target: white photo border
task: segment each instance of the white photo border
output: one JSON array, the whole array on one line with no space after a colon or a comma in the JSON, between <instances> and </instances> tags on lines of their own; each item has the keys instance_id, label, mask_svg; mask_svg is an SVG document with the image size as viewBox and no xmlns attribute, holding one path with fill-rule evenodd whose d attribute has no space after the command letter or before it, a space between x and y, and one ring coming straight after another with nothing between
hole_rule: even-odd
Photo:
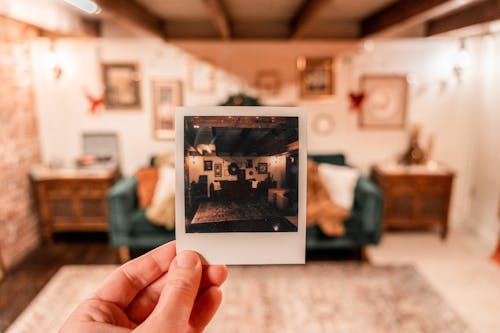
<instances>
[{"instance_id":1,"label":"white photo border","mask_svg":"<svg viewBox=\"0 0 500 333\"><path fill-rule=\"evenodd\" d=\"M307 153L307 121L305 109L297 107L234 107L230 106L214 107L201 107L180 107L176 108L175 127L176 159L176 225L175 223L177 253L184 250L192 250L198 252L207 264L245 265L260 264L305 264L306 223ZM185 222L184 146L184 120L186 116L225 116L298 117L299 131L299 162L298 227L297 232L236 232L214 233L186 233Z\"/></svg>"}]
</instances>

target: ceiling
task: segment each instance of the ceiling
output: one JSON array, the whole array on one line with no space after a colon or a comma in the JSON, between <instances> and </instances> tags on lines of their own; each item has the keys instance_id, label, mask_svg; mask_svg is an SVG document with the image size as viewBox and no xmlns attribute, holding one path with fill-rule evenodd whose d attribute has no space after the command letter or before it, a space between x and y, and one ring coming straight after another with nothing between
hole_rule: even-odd
<instances>
[{"instance_id":1,"label":"ceiling","mask_svg":"<svg viewBox=\"0 0 500 333\"><path fill-rule=\"evenodd\" d=\"M157 36L165 40L180 39L209 39L213 40L246 39L268 39L279 40L302 39L357 39L383 37L426 37L439 35L460 34L469 31L487 31L494 22L500 21L500 1L496 0L181 0L93 0L102 8L102 12L92 17L93 22L124 28L132 35L141 30ZM86 21L90 17L81 15ZM97 28L95 33L100 36Z\"/></svg>"},{"instance_id":2,"label":"ceiling","mask_svg":"<svg viewBox=\"0 0 500 333\"><path fill-rule=\"evenodd\" d=\"M294 117L237 117L197 116L197 117L185 117L185 140L186 148L192 147L196 147L200 144L215 144L216 156L269 156L279 154L287 151L290 144L298 141L298 118ZM192 151L196 154L196 150Z\"/></svg>"}]
</instances>

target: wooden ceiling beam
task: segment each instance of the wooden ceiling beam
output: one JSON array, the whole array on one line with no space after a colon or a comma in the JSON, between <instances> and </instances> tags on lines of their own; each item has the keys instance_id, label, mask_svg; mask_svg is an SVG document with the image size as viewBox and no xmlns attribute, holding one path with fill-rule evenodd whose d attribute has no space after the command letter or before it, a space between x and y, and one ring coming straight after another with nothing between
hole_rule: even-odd
<instances>
[{"instance_id":1,"label":"wooden ceiling beam","mask_svg":"<svg viewBox=\"0 0 500 333\"><path fill-rule=\"evenodd\" d=\"M203 0L206 7L210 16L212 22L218 31L221 37L226 40L231 38L232 34L230 22L228 15L221 1L222 0Z\"/></svg>"},{"instance_id":2,"label":"wooden ceiling beam","mask_svg":"<svg viewBox=\"0 0 500 333\"><path fill-rule=\"evenodd\" d=\"M496 0L488 0L474 4L463 9L461 11L455 12L428 22L426 30L426 36L431 36L438 35L467 28L471 28L494 21L500 20L500 1Z\"/></svg>"},{"instance_id":3,"label":"wooden ceiling beam","mask_svg":"<svg viewBox=\"0 0 500 333\"><path fill-rule=\"evenodd\" d=\"M116 22L126 26L142 30L165 40L167 39L165 28L166 23L164 19L146 8L135 0L95 0L105 13L110 14Z\"/></svg>"},{"instance_id":4,"label":"wooden ceiling beam","mask_svg":"<svg viewBox=\"0 0 500 333\"><path fill-rule=\"evenodd\" d=\"M307 29L314 20L317 15L326 4L328 4L329 0L304 0L297 10L290 24L291 28L290 38L299 38L303 37Z\"/></svg>"},{"instance_id":5,"label":"wooden ceiling beam","mask_svg":"<svg viewBox=\"0 0 500 333\"><path fill-rule=\"evenodd\" d=\"M462 7L475 0L456 1L458 0L399 0L381 9L370 16L362 20L361 25L361 38L384 35L396 31L405 29L428 21L449 13Z\"/></svg>"}]
</instances>

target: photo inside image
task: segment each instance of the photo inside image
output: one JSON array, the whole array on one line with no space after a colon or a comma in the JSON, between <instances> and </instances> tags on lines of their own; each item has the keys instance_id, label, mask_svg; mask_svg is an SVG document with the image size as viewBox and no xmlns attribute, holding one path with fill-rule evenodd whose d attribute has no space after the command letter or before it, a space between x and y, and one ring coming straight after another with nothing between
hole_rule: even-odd
<instances>
[{"instance_id":1,"label":"photo inside image","mask_svg":"<svg viewBox=\"0 0 500 333\"><path fill-rule=\"evenodd\" d=\"M187 233L256 232L297 232L299 179L298 172L299 158L299 117L260 116L185 116L184 121L184 166L185 222Z\"/></svg>"}]
</instances>

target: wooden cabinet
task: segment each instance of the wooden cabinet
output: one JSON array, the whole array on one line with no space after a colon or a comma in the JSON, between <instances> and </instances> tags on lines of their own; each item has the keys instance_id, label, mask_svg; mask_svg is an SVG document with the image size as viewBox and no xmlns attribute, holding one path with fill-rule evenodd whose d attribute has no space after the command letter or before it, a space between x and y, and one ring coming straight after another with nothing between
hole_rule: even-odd
<instances>
[{"instance_id":1,"label":"wooden cabinet","mask_svg":"<svg viewBox=\"0 0 500 333\"><path fill-rule=\"evenodd\" d=\"M441 238L446 238L448 230L448 215L454 174L450 171L443 167L428 169L424 167L389 167L375 166L372 171L372 180L381 187L384 194L383 226L387 229L414 229L439 227Z\"/></svg>"},{"instance_id":2,"label":"wooden cabinet","mask_svg":"<svg viewBox=\"0 0 500 333\"><path fill-rule=\"evenodd\" d=\"M32 173L31 177L43 236L45 241L50 241L54 232L77 232L108 231L107 214L107 192L118 177L118 171L90 171L68 170L64 171L40 170Z\"/></svg>"}]
</instances>

